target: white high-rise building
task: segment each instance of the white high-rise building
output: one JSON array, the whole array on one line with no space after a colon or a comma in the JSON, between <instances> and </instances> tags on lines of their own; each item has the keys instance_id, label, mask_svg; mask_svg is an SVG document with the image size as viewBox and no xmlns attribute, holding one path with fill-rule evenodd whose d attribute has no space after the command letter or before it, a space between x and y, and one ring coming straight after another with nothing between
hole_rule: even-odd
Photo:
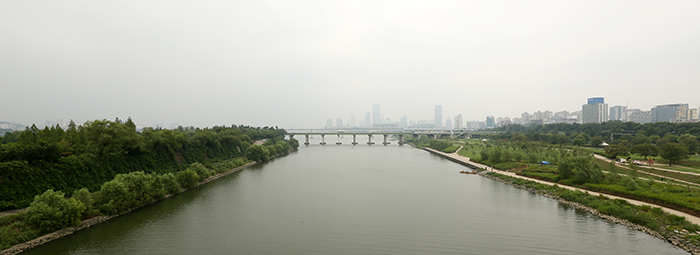
<instances>
[{"instance_id":1,"label":"white high-rise building","mask_svg":"<svg viewBox=\"0 0 700 255\"><path fill-rule=\"evenodd\" d=\"M372 123L373 124L380 124L384 121L382 121L382 117L380 111L380 106L378 103L373 105L373 113L372 118L373 116Z\"/></svg>"},{"instance_id":2,"label":"white high-rise building","mask_svg":"<svg viewBox=\"0 0 700 255\"><path fill-rule=\"evenodd\" d=\"M459 115L455 116L454 123L454 129L459 130L463 129L464 127L463 123L462 116L460 113Z\"/></svg>"},{"instance_id":3,"label":"white high-rise building","mask_svg":"<svg viewBox=\"0 0 700 255\"><path fill-rule=\"evenodd\" d=\"M609 108L609 115L610 119L608 120L614 121L618 120L624 122L630 121L629 120L627 113L627 106L614 106Z\"/></svg>"},{"instance_id":4,"label":"white high-rise building","mask_svg":"<svg viewBox=\"0 0 700 255\"><path fill-rule=\"evenodd\" d=\"M436 129L440 129L443 127L442 124L442 105L435 105L435 120L434 118L435 123L435 127Z\"/></svg>"},{"instance_id":5,"label":"white high-rise building","mask_svg":"<svg viewBox=\"0 0 700 255\"><path fill-rule=\"evenodd\" d=\"M604 103L603 98L599 96L599 98L588 98L588 104L584 104L582 107L582 124L591 123L600 123L605 122L609 120L608 113L608 105Z\"/></svg>"}]
</instances>

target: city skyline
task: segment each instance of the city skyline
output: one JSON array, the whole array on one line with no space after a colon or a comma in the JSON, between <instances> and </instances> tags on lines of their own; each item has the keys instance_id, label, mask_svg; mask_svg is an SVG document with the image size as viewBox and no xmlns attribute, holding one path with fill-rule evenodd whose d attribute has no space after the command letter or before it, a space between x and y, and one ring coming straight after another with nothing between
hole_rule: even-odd
<instances>
[{"instance_id":1,"label":"city skyline","mask_svg":"<svg viewBox=\"0 0 700 255\"><path fill-rule=\"evenodd\" d=\"M498 126L501 122L506 121L510 124L550 124L543 122L538 122L535 120L556 119L553 123L597 123L616 120L643 123L662 121L669 121L670 116L663 120L651 119L651 114L648 112L653 112L655 108L681 105L686 110L690 110L685 118L688 120L697 120L700 107L692 107L688 103L674 104L658 104L649 109L642 109L629 107L625 105L616 105L610 106L606 103L604 97L591 97L580 101L585 103L576 110L558 109L554 111L548 109L533 111L525 111L516 117L512 116L502 116L486 115L482 119L462 120L462 113L458 113L451 115L442 113L442 105L434 105L433 119L425 118L415 118L409 113L403 113L401 120L414 122L414 125L405 125L403 121L386 121L387 118L382 112L376 111L385 119L377 118L384 123L394 123L401 127L408 126L418 127L419 122L428 123L432 123L432 127L440 130L437 118L442 118L446 116L445 121L450 120L451 126L454 127L460 126L469 129L467 122L484 122L485 128L492 128ZM594 105L601 104L591 111L595 116L593 120L586 121L584 116L586 107L592 104ZM634 112L647 112L648 122L631 119L630 115ZM361 125L347 125L344 127L371 127L372 125L367 125L364 121ZM379 110L380 104L374 103L372 109ZM326 125L324 128L330 127L335 128L341 127L337 125ZM448 127L446 121L442 128ZM369 112L366 114L371 114L374 119L374 115ZM534 119L536 122L529 122ZM613 113L614 109L618 113ZM306 128L311 128L314 126L309 126ZM672 114L667 112L666 115ZM524 114L528 114L526 118Z\"/></svg>"}]
</instances>

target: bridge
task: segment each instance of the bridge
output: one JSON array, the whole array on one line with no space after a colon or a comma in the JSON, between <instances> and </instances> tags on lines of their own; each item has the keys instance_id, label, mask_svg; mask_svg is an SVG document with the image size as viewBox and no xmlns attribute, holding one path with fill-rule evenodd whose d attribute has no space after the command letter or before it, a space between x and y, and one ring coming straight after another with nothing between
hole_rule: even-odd
<instances>
[{"instance_id":1,"label":"bridge","mask_svg":"<svg viewBox=\"0 0 700 255\"><path fill-rule=\"evenodd\" d=\"M353 135L353 145L357 145L357 135L368 135L368 145L376 144L372 141L373 135L383 135L383 144L387 145L391 143L387 140L389 136L398 136L398 143L401 145L406 144L403 140L404 135L410 135L415 138L420 138L421 136L434 137L436 140L442 137L447 136L454 138L466 137L470 134L479 133L500 133L502 132L484 131L473 131L469 133L464 130L448 130L426 129L315 129L286 129L289 137L292 138L296 135L305 135L305 145L309 145L309 137L316 135L321 136L321 145L325 145L325 135L335 135L339 137L342 135ZM339 140L336 144L342 144Z\"/></svg>"}]
</instances>

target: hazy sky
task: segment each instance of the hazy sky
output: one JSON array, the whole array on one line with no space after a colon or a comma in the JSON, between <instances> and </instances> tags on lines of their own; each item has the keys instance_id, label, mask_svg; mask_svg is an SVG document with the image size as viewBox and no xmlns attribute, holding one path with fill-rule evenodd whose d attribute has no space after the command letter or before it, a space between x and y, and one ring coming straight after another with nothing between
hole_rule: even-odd
<instances>
[{"instance_id":1,"label":"hazy sky","mask_svg":"<svg viewBox=\"0 0 700 255\"><path fill-rule=\"evenodd\" d=\"M700 107L700 1L315 1L4 1L0 2L0 120L24 123L39 123L56 118L78 121L132 117L137 123L205 126L239 124L259 126L270 125L291 128L324 126L327 118L349 120L352 113L360 122L377 102L385 116L397 121L406 114L410 120L433 119L434 105L443 105L444 119L461 113L465 120L484 120L486 115L519 117L522 112L580 110L588 97L602 96L610 106L621 105L647 110L658 104L689 103L691 107Z\"/></svg>"}]
</instances>

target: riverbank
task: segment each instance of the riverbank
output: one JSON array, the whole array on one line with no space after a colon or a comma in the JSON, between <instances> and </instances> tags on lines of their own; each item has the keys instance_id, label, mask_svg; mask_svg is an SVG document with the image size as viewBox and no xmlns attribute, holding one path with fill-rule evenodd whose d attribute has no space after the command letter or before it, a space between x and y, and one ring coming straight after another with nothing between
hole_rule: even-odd
<instances>
[{"instance_id":1,"label":"riverbank","mask_svg":"<svg viewBox=\"0 0 700 255\"><path fill-rule=\"evenodd\" d=\"M468 157L461 156L456 153L446 153L429 148L424 148L424 150L457 163L482 170L480 175L501 182L512 185L525 190L554 199L560 202L591 213L597 216L612 222L636 229L668 242L693 254L700 254L700 247L691 243L686 237L686 235L680 232L672 233L664 235L643 226L621 219L601 213L596 209L573 202L564 199L535 189L529 188L516 184L506 179L498 177L499 175L512 178L522 179L538 183L562 188L571 190L584 192L594 196L603 196L612 199L622 199L634 205L640 206L644 205L661 208L665 212L679 216L685 217L690 222L696 224L700 224L700 218L675 210L644 202L585 190L577 188L516 175L513 173L493 168L485 165L470 161Z\"/></svg>"},{"instance_id":2,"label":"riverbank","mask_svg":"<svg viewBox=\"0 0 700 255\"><path fill-rule=\"evenodd\" d=\"M0 251L0 255L15 255L55 240L72 234L79 231L96 225L106 221L129 213L140 208L163 200L175 195L167 195L162 199L153 201L145 205L136 208L132 208L121 214L117 215L99 216L84 220L77 226L73 226L69 227L49 233L29 241L15 245L7 249ZM246 164L215 175L213 175L205 179L198 183L197 187L206 184L215 180L242 170L260 162L251 162ZM187 188L178 194L188 191Z\"/></svg>"}]
</instances>

